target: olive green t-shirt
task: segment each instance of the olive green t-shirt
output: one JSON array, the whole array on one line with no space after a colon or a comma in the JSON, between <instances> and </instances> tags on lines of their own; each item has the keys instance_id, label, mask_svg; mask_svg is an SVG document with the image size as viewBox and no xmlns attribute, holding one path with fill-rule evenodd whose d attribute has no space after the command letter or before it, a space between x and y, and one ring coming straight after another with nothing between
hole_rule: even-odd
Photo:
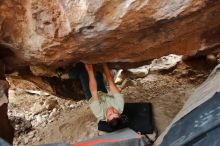
<instances>
[{"instance_id":1,"label":"olive green t-shirt","mask_svg":"<svg viewBox=\"0 0 220 146\"><path fill-rule=\"evenodd\" d=\"M98 121L101 120L105 120L105 114L108 107L112 107L119 111L120 115L123 111L124 107L124 95L119 93L120 94L117 94L113 95L113 97L102 92L98 92L98 94L99 100L96 100L90 99L89 104L90 108L95 116L98 120Z\"/></svg>"}]
</instances>

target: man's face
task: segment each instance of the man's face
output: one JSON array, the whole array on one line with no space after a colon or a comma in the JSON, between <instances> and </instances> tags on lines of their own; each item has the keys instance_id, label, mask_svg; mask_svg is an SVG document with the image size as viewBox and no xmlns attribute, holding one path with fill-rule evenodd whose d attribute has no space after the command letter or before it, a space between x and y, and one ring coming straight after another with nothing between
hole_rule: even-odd
<instances>
[{"instance_id":1,"label":"man's face","mask_svg":"<svg viewBox=\"0 0 220 146\"><path fill-rule=\"evenodd\" d=\"M106 120L107 122L110 121L115 118L119 118L119 114L120 115L118 111L114 108L113 107L109 107L106 112Z\"/></svg>"}]
</instances>

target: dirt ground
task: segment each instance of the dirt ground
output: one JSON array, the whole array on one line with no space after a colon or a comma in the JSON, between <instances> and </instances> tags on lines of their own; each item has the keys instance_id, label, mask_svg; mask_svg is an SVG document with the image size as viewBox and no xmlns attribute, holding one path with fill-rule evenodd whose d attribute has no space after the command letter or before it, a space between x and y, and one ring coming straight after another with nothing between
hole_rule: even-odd
<instances>
[{"instance_id":1,"label":"dirt ground","mask_svg":"<svg viewBox=\"0 0 220 146\"><path fill-rule=\"evenodd\" d=\"M92 115L87 102L82 100L77 102L70 99L64 99L42 92L34 92L15 88L10 90L10 95L9 114L16 131L16 135L14 141L14 145L35 145L49 143L73 143L93 137L102 134L102 133L97 130L96 118ZM182 107L184 103L193 92L207 77L211 69L206 69L202 64L197 68L193 68L193 69L184 63L179 63L177 66L165 71L157 71L151 72L143 78L130 79L122 91L125 95L126 102L151 102L153 106L154 117L159 133L163 132L174 117ZM27 83L27 86L35 86L30 83Z\"/></svg>"}]
</instances>

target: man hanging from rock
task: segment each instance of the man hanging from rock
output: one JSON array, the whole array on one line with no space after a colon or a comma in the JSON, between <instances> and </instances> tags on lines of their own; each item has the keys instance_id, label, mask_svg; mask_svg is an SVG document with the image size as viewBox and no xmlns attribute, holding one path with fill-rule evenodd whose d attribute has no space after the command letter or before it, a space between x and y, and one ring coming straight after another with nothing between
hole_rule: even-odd
<instances>
[{"instance_id":1,"label":"man hanging from rock","mask_svg":"<svg viewBox=\"0 0 220 146\"><path fill-rule=\"evenodd\" d=\"M105 63L103 66L105 76L108 83L111 91L113 95L112 97L107 94L107 90L104 81L103 74L99 71L94 71L93 66L91 65L86 65L82 63L78 63L77 65L70 70L68 74L64 74L60 76L63 79L74 79L78 78L80 79L83 90L86 100L88 100L90 104L90 107L93 113L99 121L104 121L109 122L110 126L115 127L120 121L120 115L123 111L124 105L124 101L123 94L120 93L120 91L115 84L112 77L109 69L107 65Z\"/></svg>"},{"instance_id":2,"label":"man hanging from rock","mask_svg":"<svg viewBox=\"0 0 220 146\"><path fill-rule=\"evenodd\" d=\"M110 88L112 95L113 96L109 96L108 94L101 91L98 91L97 84L94 71L92 65L87 64L86 67L89 77L89 86L91 94L91 98L89 101L90 107L93 113L98 120L106 121L110 126L115 127L119 124L120 118L121 113L123 112L124 104L124 99L123 94L121 94L119 89L118 88L115 84L113 80L112 76L108 67L107 64L103 64L104 73L106 78L106 80Z\"/></svg>"},{"instance_id":3,"label":"man hanging from rock","mask_svg":"<svg viewBox=\"0 0 220 146\"><path fill-rule=\"evenodd\" d=\"M65 80L66 79L76 79L78 78L80 80L84 94L86 100L89 100L91 98L91 94L89 86L89 77L84 63L78 63L73 67L72 67L68 73L63 74L61 70L60 77L60 78ZM102 91L103 93L107 93L107 90L105 86L103 75L100 71L96 71L95 74L95 76L97 84L98 91Z\"/></svg>"}]
</instances>

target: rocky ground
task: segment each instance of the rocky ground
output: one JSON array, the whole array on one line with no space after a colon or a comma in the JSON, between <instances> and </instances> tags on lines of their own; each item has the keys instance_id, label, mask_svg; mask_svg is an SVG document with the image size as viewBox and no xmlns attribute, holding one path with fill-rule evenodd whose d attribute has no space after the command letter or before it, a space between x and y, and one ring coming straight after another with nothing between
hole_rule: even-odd
<instances>
[{"instance_id":1,"label":"rocky ground","mask_svg":"<svg viewBox=\"0 0 220 146\"><path fill-rule=\"evenodd\" d=\"M71 99L63 99L39 90L33 83L20 79L15 80L15 77L9 75L8 80L11 85L17 81L16 85L21 84L29 88L24 90L16 87L17 86L11 87L9 95L9 116L16 130L14 142L14 146L31 145L35 145L49 143L56 143L60 142L69 143L73 143L102 134L102 133L98 131L95 117L91 113L87 102L83 100L79 101L75 101ZM163 60L156 60L153 66L146 66L135 70L131 70L127 73L121 75L118 84L122 89L122 91L125 95L126 102L151 102L153 105L154 118L160 134L166 128L177 113L181 108L188 97L207 77L213 67L209 67L204 61L198 60L187 63L179 62L178 64L161 59ZM162 61L165 66L157 65Z\"/></svg>"}]
</instances>

